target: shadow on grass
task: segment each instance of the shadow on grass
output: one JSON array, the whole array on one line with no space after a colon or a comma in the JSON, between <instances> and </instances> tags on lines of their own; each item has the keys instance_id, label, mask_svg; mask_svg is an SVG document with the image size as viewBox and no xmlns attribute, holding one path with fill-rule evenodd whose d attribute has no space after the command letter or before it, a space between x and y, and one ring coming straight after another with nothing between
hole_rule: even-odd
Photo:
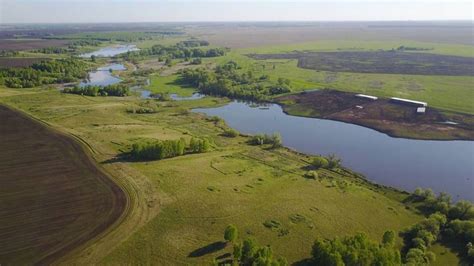
<instances>
[{"instance_id":1,"label":"shadow on grass","mask_svg":"<svg viewBox=\"0 0 474 266\"><path fill-rule=\"evenodd\" d=\"M199 257L216 252L225 248L226 246L226 242L220 241L218 241L197 249L189 253L188 257Z\"/></svg>"}]
</instances>

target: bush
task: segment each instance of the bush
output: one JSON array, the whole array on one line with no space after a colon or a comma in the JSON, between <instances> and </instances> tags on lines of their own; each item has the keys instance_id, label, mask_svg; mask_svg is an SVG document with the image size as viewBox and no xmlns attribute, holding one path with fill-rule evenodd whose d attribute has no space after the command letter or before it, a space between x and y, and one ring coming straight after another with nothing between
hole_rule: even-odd
<instances>
[{"instance_id":1,"label":"bush","mask_svg":"<svg viewBox=\"0 0 474 266\"><path fill-rule=\"evenodd\" d=\"M304 176L307 178L313 179L317 179L318 177L318 173L315 171L311 171L313 170L306 172Z\"/></svg>"},{"instance_id":2,"label":"bush","mask_svg":"<svg viewBox=\"0 0 474 266\"><path fill-rule=\"evenodd\" d=\"M236 241L238 237L238 232L237 228L233 225L232 224L227 226L224 232L224 239L228 242L232 242L232 243Z\"/></svg>"},{"instance_id":3,"label":"bush","mask_svg":"<svg viewBox=\"0 0 474 266\"><path fill-rule=\"evenodd\" d=\"M258 145L271 144L272 146L272 148L276 148L281 147L282 143L281 137L279 133L275 133L271 135L265 134L259 134L252 136L249 142L252 145Z\"/></svg>"},{"instance_id":4,"label":"bush","mask_svg":"<svg viewBox=\"0 0 474 266\"><path fill-rule=\"evenodd\" d=\"M341 159L336 156L337 155L332 154L327 157L328 163L328 168L330 169L334 169L340 167L341 161Z\"/></svg>"},{"instance_id":5,"label":"bush","mask_svg":"<svg viewBox=\"0 0 474 266\"><path fill-rule=\"evenodd\" d=\"M314 157L311 163L312 166L317 169L324 168L328 168L329 163L327 159L325 157L319 156L315 156L317 157Z\"/></svg>"},{"instance_id":6,"label":"bush","mask_svg":"<svg viewBox=\"0 0 474 266\"><path fill-rule=\"evenodd\" d=\"M233 129L228 129L224 131L223 135L227 137L234 138L238 136L239 136L239 132L237 130Z\"/></svg>"}]
</instances>

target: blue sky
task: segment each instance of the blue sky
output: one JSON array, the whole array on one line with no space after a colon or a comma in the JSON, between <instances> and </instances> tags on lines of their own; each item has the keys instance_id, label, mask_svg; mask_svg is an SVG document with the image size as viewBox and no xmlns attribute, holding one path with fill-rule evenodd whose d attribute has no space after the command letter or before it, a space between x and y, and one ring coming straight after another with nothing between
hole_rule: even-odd
<instances>
[{"instance_id":1,"label":"blue sky","mask_svg":"<svg viewBox=\"0 0 474 266\"><path fill-rule=\"evenodd\" d=\"M0 23L33 23L96 22L165 22L188 21L348 21L387 20L472 20L473 8L473 1L457 0L354 0L300 0L296 1L274 0L171 0L61 0L0 0Z\"/></svg>"}]
</instances>

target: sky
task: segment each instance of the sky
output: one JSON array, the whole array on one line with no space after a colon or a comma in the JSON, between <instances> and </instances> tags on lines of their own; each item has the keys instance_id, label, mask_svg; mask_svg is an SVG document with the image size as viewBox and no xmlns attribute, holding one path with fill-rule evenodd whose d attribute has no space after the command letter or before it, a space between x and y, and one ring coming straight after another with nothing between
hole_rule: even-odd
<instances>
[{"instance_id":1,"label":"sky","mask_svg":"<svg viewBox=\"0 0 474 266\"><path fill-rule=\"evenodd\" d=\"M422 20L473 20L473 1L457 0L331 0L213 0L81 0L0 0L0 24L9 23L80 23L121 22L184 22L207 21L365 21Z\"/></svg>"}]
</instances>

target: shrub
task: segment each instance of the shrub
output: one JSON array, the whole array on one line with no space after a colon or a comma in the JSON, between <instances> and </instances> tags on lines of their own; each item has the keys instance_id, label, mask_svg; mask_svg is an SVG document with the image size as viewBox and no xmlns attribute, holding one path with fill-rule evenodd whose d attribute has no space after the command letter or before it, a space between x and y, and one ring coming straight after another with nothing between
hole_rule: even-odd
<instances>
[{"instance_id":1,"label":"shrub","mask_svg":"<svg viewBox=\"0 0 474 266\"><path fill-rule=\"evenodd\" d=\"M327 168L329 164L328 160L324 157L320 156L315 156L317 157L314 157L311 163L312 166L317 169L323 168Z\"/></svg>"},{"instance_id":2,"label":"shrub","mask_svg":"<svg viewBox=\"0 0 474 266\"><path fill-rule=\"evenodd\" d=\"M233 225L231 224L227 226L224 232L224 239L229 242L235 242L235 241L238 237L238 231L236 227Z\"/></svg>"},{"instance_id":3,"label":"shrub","mask_svg":"<svg viewBox=\"0 0 474 266\"><path fill-rule=\"evenodd\" d=\"M237 130L233 129L228 129L224 131L223 135L227 137L234 138L238 136L239 136L239 132Z\"/></svg>"},{"instance_id":4,"label":"shrub","mask_svg":"<svg viewBox=\"0 0 474 266\"><path fill-rule=\"evenodd\" d=\"M341 161L341 159L336 156L337 155L332 154L327 157L328 164L328 168L331 169L337 168L340 167Z\"/></svg>"},{"instance_id":5,"label":"shrub","mask_svg":"<svg viewBox=\"0 0 474 266\"><path fill-rule=\"evenodd\" d=\"M318 173L315 171L311 170L311 171L306 172L304 176L307 178L313 179L317 179L318 177Z\"/></svg>"}]
</instances>

